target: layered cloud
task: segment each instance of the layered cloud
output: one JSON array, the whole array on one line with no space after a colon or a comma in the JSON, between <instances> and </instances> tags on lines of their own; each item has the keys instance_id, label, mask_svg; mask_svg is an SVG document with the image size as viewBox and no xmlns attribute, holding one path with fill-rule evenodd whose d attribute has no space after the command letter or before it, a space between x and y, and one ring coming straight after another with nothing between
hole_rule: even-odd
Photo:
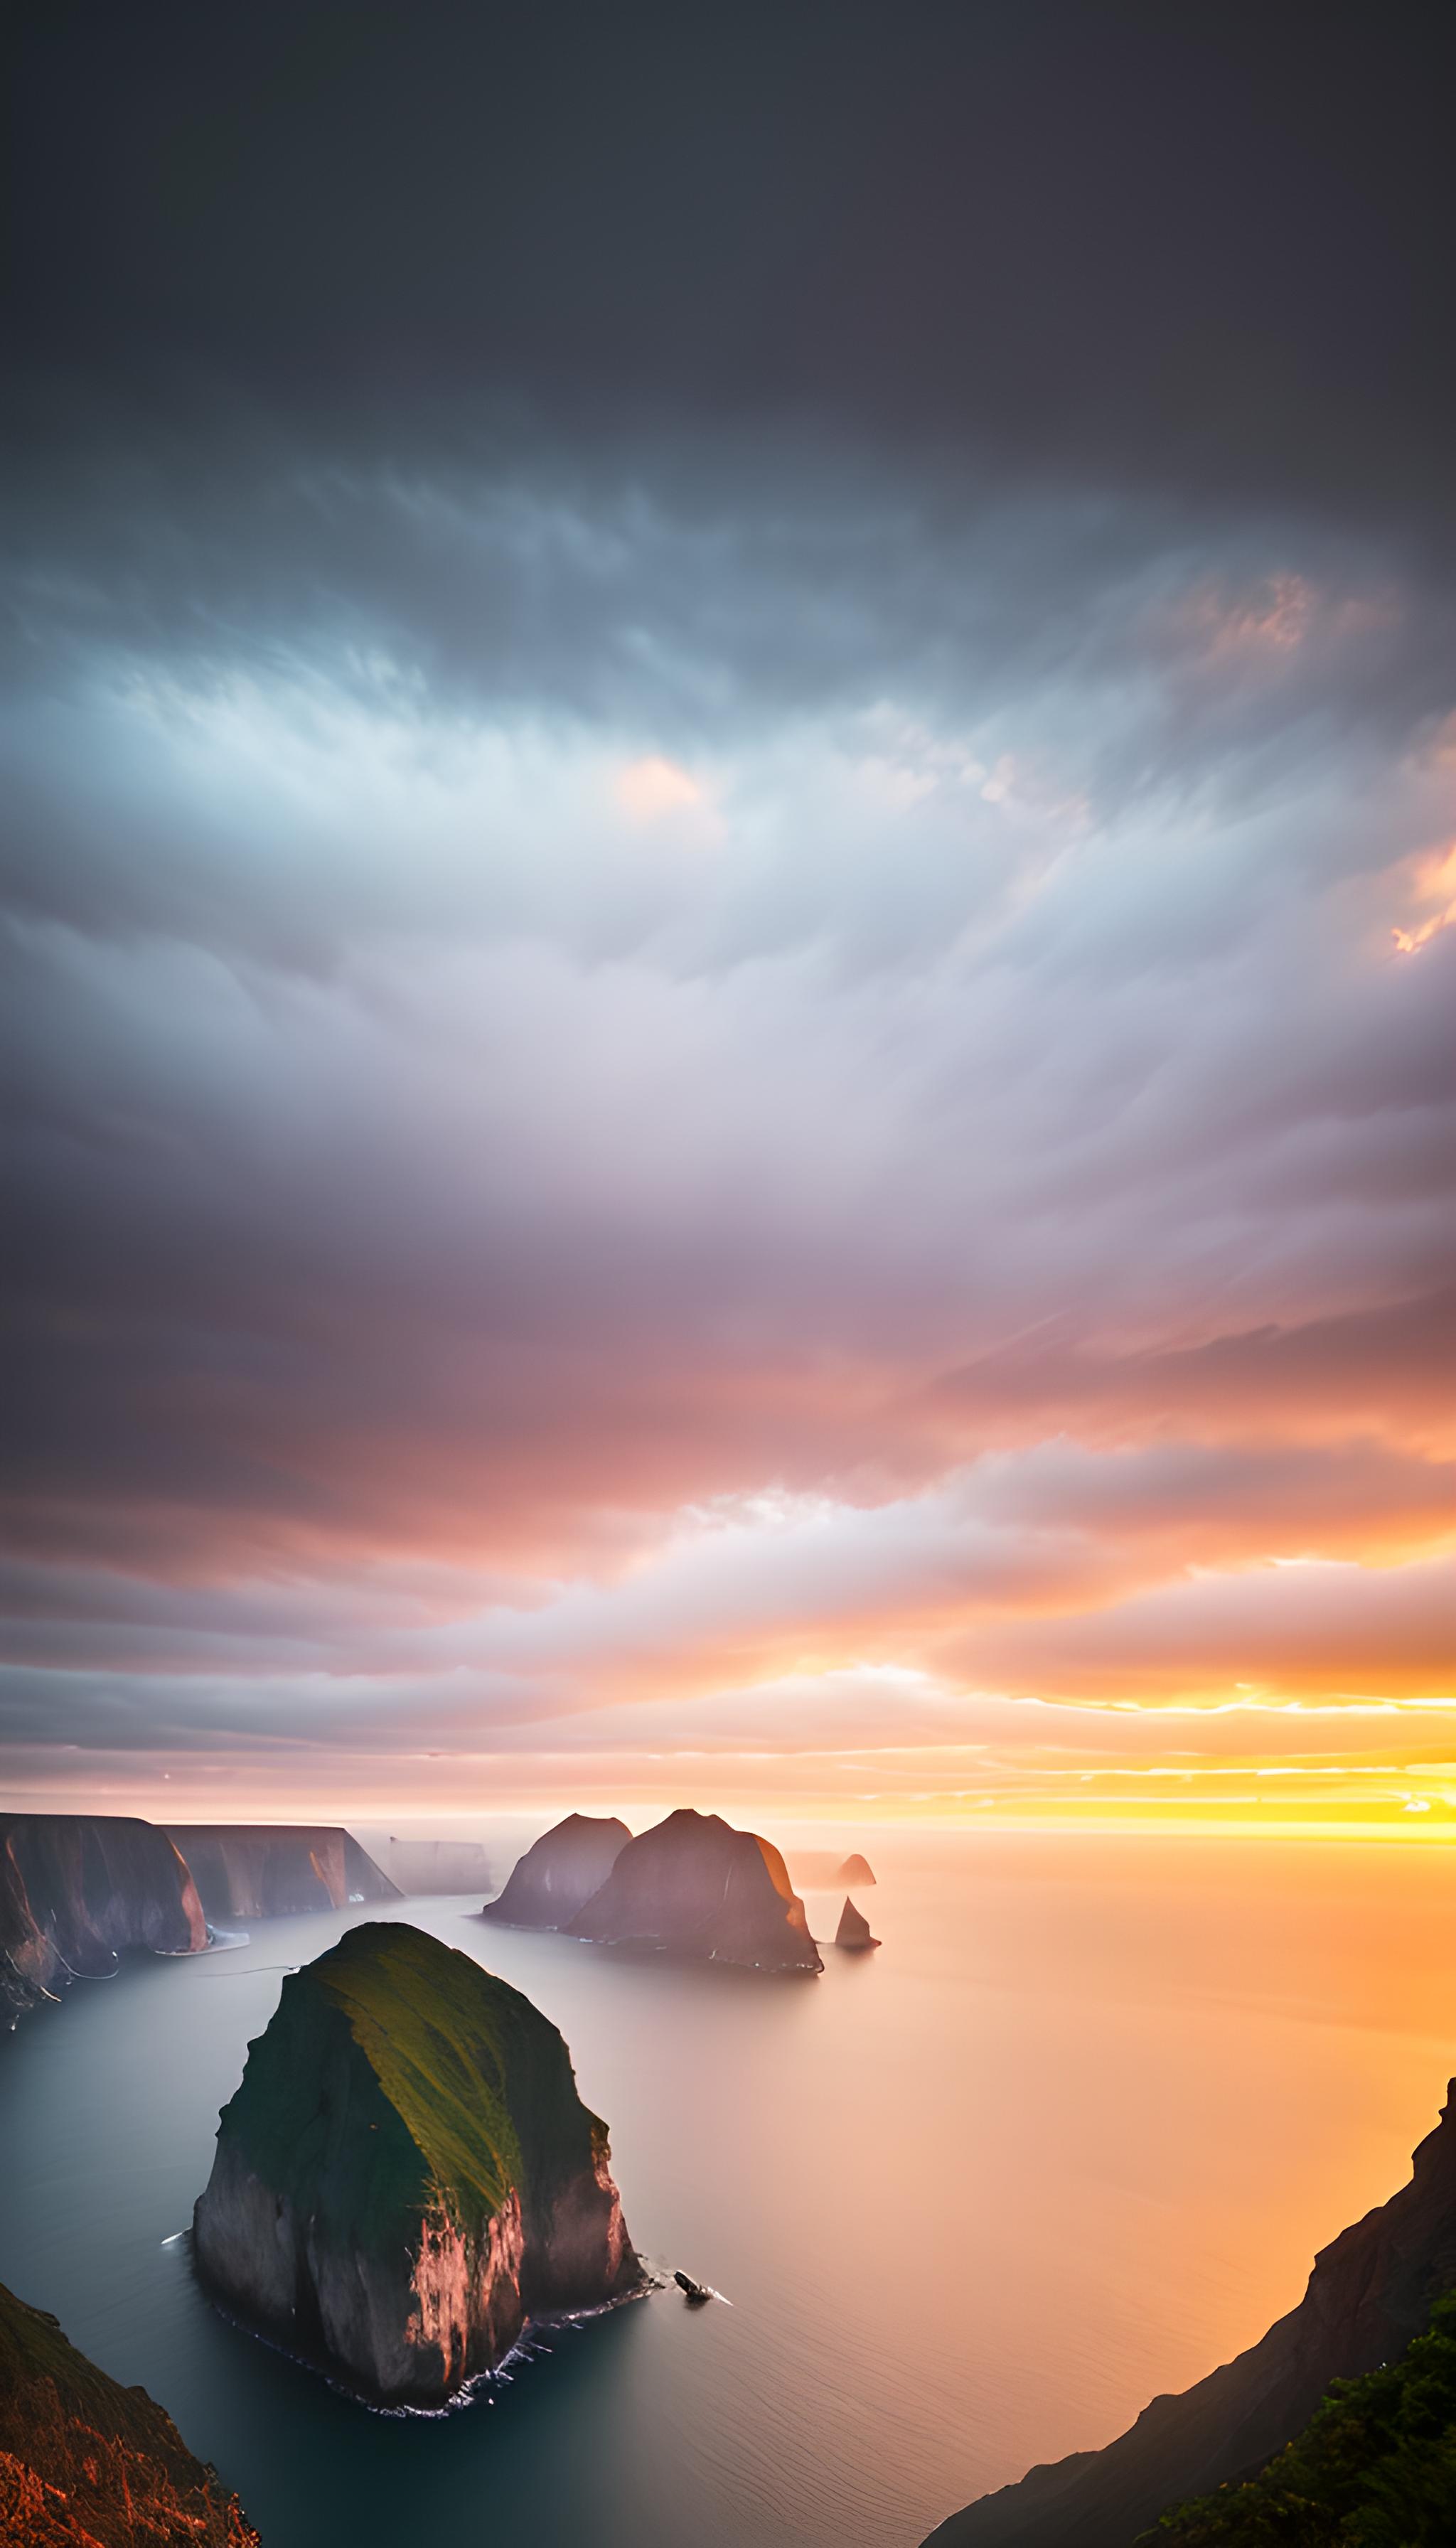
<instances>
[{"instance_id":1,"label":"layered cloud","mask_svg":"<svg viewBox=\"0 0 1456 2548\"><path fill-rule=\"evenodd\" d=\"M1162 169L1205 331L1160 372L1126 326L1127 262L1078 294L1035 222L1010 240L920 82L884 140L895 218L869 235L845 173L884 102L857 33L827 103L792 45L762 166L804 255L724 247L711 164L683 217L719 286L714 334L657 221L617 205L640 261L586 308L547 221L531 268L555 334L486 229L380 268L368 326L341 281L318 345L296 323L322 231L261 292L255 248L203 185L185 254L152 255L198 114L122 189L106 258L126 336L78 263L74 210L54 212L55 311L31 306L3 530L5 874L0 968L13 1275L0 1727L28 1789L243 1775L262 1805L338 1795L766 1793L1014 1802L1296 1774L1301 1796L1440 1804L1455 1682L1456 610L1424 336L1350 257L1338 299L1310 301L1273 377L1253 362L1268 232L1220 192L1226 272L1193 183ZM1068 38L1045 117L1029 118L1044 67L1009 26L995 39L1007 125L1080 165L1093 91L1116 117L1123 37ZM112 65L132 114L83 81L74 128L113 171L169 111L129 57ZM920 150L950 170L947 288L980 294L977 350L938 318ZM1357 341L1385 358L1388 398L1311 438ZM1150 284L1163 235L1099 195L1092 226ZM305 180L291 92L262 85L279 202ZM1180 133L1194 129L1191 37L1147 37ZM367 44L339 71L367 127L396 91ZM245 72L183 30L178 95ZM478 287L495 312L494 362L451 326ZM636 35L601 75L631 125ZM811 92L824 108L802 166L784 143ZM1335 43L1328 78L1354 116L1362 85Z\"/></svg>"},{"instance_id":2,"label":"layered cloud","mask_svg":"<svg viewBox=\"0 0 1456 2548\"><path fill-rule=\"evenodd\" d=\"M7 938L22 1341L8 1631L16 1742L147 1754L294 1745L493 1755L566 1723L585 1752L628 1722L655 1754L718 1752L714 1692L777 1692L748 1750L862 1749L866 1688L882 1743L938 1754L993 1692L1062 1705L1303 1698L1436 1699L1450 1686L1452 987L1439 837L1456 819L1456 771L1424 662L1440 613L1377 555L1316 562L1291 534L1259 564L1134 507L1077 555L1078 508L969 506L963 557L937 550L887 483L829 611L801 547L729 541L717 491L718 623L701 614L699 525L510 501L546 629L570 628L580 581L602 557L640 614L636 708L577 686L584 659L546 642L511 698L424 638L433 528L392 614L380 587L409 554L396 488L350 492L362 527L358 588L273 627L271 578L299 574L299 541L252 560L248 609L198 653L181 628L218 558L148 516L141 592L36 560L14 774L26 804ZM759 619L798 593L796 671L764 679ZM1040 553L1061 578L1030 644L1023 568ZM481 592L496 572L502 499L476 491ZM917 644L899 655L896 560L915 587ZM443 493L460 548L470 491ZM971 645L962 580L978 559Z\"/></svg>"}]
</instances>

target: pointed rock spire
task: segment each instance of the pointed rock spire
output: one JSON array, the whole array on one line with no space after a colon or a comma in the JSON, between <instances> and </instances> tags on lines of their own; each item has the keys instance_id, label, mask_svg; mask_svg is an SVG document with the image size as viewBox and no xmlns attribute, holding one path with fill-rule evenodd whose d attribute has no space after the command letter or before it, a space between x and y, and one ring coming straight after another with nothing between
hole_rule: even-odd
<instances>
[{"instance_id":1,"label":"pointed rock spire","mask_svg":"<svg viewBox=\"0 0 1456 2548\"><path fill-rule=\"evenodd\" d=\"M847 1895L836 1934L835 1944L838 1948L860 1951L875 1948L881 1943L871 1935L867 1920Z\"/></svg>"}]
</instances>

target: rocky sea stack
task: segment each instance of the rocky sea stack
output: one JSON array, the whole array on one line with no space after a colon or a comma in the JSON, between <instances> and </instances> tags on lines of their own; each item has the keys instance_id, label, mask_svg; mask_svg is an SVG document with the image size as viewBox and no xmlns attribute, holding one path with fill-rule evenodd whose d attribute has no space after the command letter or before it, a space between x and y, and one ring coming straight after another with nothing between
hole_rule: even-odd
<instances>
[{"instance_id":1,"label":"rocky sea stack","mask_svg":"<svg viewBox=\"0 0 1456 2548\"><path fill-rule=\"evenodd\" d=\"M141 2543L190 2542L193 2548L257 2548L258 2536L213 2469L191 2455L167 2414L141 2389L123 2387L72 2347L51 2316L28 2306L0 2286L0 2536L14 2548L139 2548Z\"/></svg>"},{"instance_id":2,"label":"rocky sea stack","mask_svg":"<svg viewBox=\"0 0 1456 2548\"><path fill-rule=\"evenodd\" d=\"M500 1895L481 1915L489 1921L523 1929L553 1931L570 1928L579 1913L603 1884L632 1836L621 1820L572 1813L522 1855Z\"/></svg>"},{"instance_id":3,"label":"rocky sea stack","mask_svg":"<svg viewBox=\"0 0 1456 2548\"><path fill-rule=\"evenodd\" d=\"M756 1835L738 1831L716 1816L682 1808L622 1849L605 1882L570 1924L571 1934L599 1943L649 1946L672 1953L769 1970L822 1972L822 1964L778 1850Z\"/></svg>"},{"instance_id":4,"label":"rocky sea stack","mask_svg":"<svg viewBox=\"0 0 1456 2548\"><path fill-rule=\"evenodd\" d=\"M880 1942L871 1935L867 1920L847 1896L841 1915L834 1944L838 1949L861 1952L878 1947Z\"/></svg>"},{"instance_id":5,"label":"rocky sea stack","mask_svg":"<svg viewBox=\"0 0 1456 2548\"><path fill-rule=\"evenodd\" d=\"M275 2017L251 2047L241 2085L222 2115L212 2177L194 2212L194 2255L203 2281L231 2313L342 2379L373 2403L436 2407L510 2351L529 2316L597 2306L632 2291L642 2279L610 2174L606 2127L582 2104L563 2038L524 1996L433 1938L400 1922L362 1924L319 1959L285 1980Z\"/></svg>"},{"instance_id":6,"label":"rocky sea stack","mask_svg":"<svg viewBox=\"0 0 1456 2548\"><path fill-rule=\"evenodd\" d=\"M837 1871L838 1880L849 1886L873 1887L876 1883L876 1878L866 1859L861 1854L855 1853L842 1862Z\"/></svg>"}]
</instances>

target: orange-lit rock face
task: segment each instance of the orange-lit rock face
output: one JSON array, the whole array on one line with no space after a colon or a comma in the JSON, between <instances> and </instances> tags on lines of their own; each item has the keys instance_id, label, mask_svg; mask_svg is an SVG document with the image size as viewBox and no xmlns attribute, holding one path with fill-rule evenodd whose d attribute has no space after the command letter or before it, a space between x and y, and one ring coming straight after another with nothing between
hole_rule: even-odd
<instances>
[{"instance_id":1,"label":"orange-lit rock face","mask_svg":"<svg viewBox=\"0 0 1456 2548\"><path fill-rule=\"evenodd\" d=\"M513 2188L500 2211L487 2223L484 2242L462 2234L442 2209L421 2221L412 2266L413 2307L405 2326L404 2342L421 2355L421 2387L432 2375L436 2357L445 2394L455 2391L482 2363L483 2355L498 2362L515 2341L525 2320L521 2287L525 2240L518 2193Z\"/></svg>"},{"instance_id":2,"label":"orange-lit rock face","mask_svg":"<svg viewBox=\"0 0 1456 2548\"><path fill-rule=\"evenodd\" d=\"M140 2543L191 2542L191 2548L257 2548L258 2535L226 2486L187 2450L169 2416L140 2390L121 2387L70 2346L51 2317L31 2309L0 2287L0 2537L15 2548L140 2548Z\"/></svg>"},{"instance_id":3,"label":"orange-lit rock face","mask_svg":"<svg viewBox=\"0 0 1456 2548\"><path fill-rule=\"evenodd\" d=\"M784 1905L784 1916L790 1929L806 1940L809 1936L807 1920L803 1905L793 1890L782 1856L775 1846L759 1835L753 1835L774 1891Z\"/></svg>"}]
</instances>

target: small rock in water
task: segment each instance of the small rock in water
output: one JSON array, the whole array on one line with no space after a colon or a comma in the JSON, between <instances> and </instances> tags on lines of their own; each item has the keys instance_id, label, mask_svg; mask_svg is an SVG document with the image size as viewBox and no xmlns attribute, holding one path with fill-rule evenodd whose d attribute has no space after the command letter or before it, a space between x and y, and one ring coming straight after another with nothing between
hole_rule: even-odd
<instances>
[{"instance_id":1,"label":"small rock in water","mask_svg":"<svg viewBox=\"0 0 1456 2548\"><path fill-rule=\"evenodd\" d=\"M836 1947L858 1952L875 1948L881 1943L871 1935L867 1921L847 1896L835 1938Z\"/></svg>"}]
</instances>

